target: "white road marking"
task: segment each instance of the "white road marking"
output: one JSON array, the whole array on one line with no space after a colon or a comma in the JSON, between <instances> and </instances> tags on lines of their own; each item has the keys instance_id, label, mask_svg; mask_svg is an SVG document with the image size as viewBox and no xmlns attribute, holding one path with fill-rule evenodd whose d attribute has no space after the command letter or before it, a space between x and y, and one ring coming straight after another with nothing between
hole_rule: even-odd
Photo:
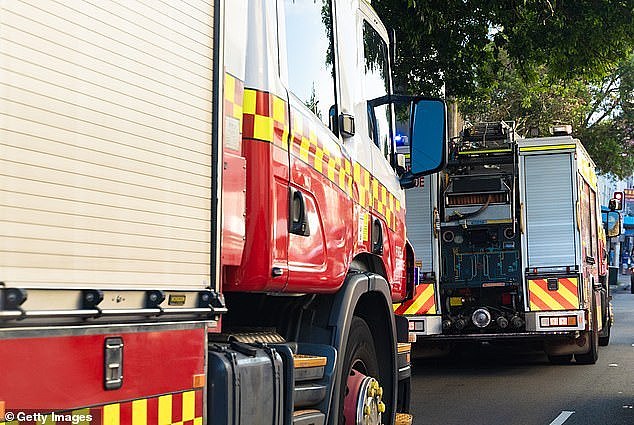
<instances>
[{"instance_id":1,"label":"white road marking","mask_svg":"<svg viewBox=\"0 0 634 425\"><path fill-rule=\"evenodd\" d=\"M576 412L572 411L562 411L557 418L556 418L548 425L561 425L571 416Z\"/></svg>"}]
</instances>

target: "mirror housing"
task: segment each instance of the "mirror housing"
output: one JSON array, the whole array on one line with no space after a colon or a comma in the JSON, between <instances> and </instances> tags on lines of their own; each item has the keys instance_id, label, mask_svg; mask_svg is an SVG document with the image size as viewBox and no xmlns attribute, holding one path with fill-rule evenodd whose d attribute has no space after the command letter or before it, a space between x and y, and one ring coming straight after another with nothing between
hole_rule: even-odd
<instances>
[{"instance_id":1,"label":"mirror housing","mask_svg":"<svg viewBox=\"0 0 634 425\"><path fill-rule=\"evenodd\" d=\"M372 111L377 107L387 104L406 106L408 110L400 120L397 113L397 127L401 123L403 132L408 134L393 134L395 151L391 160L392 165L400 177L400 186L405 189L413 187L418 178L440 171L446 166L448 153L447 144L447 121L446 104L442 99L438 98L417 97L404 95L388 95L368 101L368 104Z\"/></svg>"},{"instance_id":2,"label":"mirror housing","mask_svg":"<svg viewBox=\"0 0 634 425\"><path fill-rule=\"evenodd\" d=\"M443 169L447 162L447 138L446 134L447 128L446 122L447 116L445 103L442 99L418 97L412 101L409 127L410 169L401 176L401 187L406 188L413 187L416 179L422 176L434 173Z\"/></svg>"},{"instance_id":3,"label":"mirror housing","mask_svg":"<svg viewBox=\"0 0 634 425\"><path fill-rule=\"evenodd\" d=\"M608 211L607 214L607 222L606 237L618 237L621 233L621 217L619 211Z\"/></svg>"},{"instance_id":4,"label":"mirror housing","mask_svg":"<svg viewBox=\"0 0 634 425\"><path fill-rule=\"evenodd\" d=\"M346 113L341 113L339 119L339 129L341 133L344 138L348 138L354 136L355 132L355 123L354 116Z\"/></svg>"}]
</instances>

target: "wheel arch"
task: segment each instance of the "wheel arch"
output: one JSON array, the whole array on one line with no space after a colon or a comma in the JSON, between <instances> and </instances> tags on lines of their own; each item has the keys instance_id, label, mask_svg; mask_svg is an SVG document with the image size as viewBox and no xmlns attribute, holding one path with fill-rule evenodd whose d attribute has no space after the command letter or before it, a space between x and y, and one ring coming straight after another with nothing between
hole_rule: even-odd
<instances>
[{"instance_id":1,"label":"wheel arch","mask_svg":"<svg viewBox=\"0 0 634 425\"><path fill-rule=\"evenodd\" d=\"M342 290L335 295L329 317L328 323L332 330L331 339L331 344L337 349L338 355L335 378L332 388L331 402L332 412L338 412L343 363L346 350L346 343L353 316L358 316L365 320L372 331L380 369L382 384L387 391L384 396L388 409L386 423L393 423L397 398L398 383L397 348L396 344L397 338L396 324L392 310L391 293L389 285L383 276L368 272L351 272L348 276ZM336 415L331 415L328 424L336 425Z\"/></svg>"}]
</instances>

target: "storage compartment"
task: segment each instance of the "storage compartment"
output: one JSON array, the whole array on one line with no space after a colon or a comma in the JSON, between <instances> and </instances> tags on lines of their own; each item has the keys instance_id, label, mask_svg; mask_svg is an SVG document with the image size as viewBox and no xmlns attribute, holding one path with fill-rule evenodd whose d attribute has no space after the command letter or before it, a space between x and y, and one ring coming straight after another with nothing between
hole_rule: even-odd
<instances>
[{"instance_id":1,"label":"storage compartment","mask_svg":"<svg viewBox=\"0 0 634 425\"><path fill-rule=\"evenodd\" d=\"M239 424L260 425L283 424L284 372L280 354L274 348L233 342L229 344L211 344L209 350L207 417L210 425L235 425Z\"/></svg>"}]
</instances>

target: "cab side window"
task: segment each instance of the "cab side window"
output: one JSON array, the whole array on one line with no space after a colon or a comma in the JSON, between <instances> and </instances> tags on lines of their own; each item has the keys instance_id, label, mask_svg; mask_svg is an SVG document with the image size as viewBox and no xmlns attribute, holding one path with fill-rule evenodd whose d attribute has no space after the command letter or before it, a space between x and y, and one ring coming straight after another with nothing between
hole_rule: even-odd
<instances>
[{"instance_id":1,"label":"cab side window","mask_svg":"<svg viewBox=\"0 0 634 425\"><path fill-rule=\"evenodd\" d=\"M286 28L286 38L289 86L291 92L327 126L329 125L329 110L335 103L335 94L332 41L332 23L331 4L330 0L284 0Z\"/></svg>"},{"instance_id":2,"label":"cab side window","mask_svg":"<svg viewBox=\"0 0 634 425\"><path fill-rule=\"evenodd\" d=\"M368 101L387 95L389 90L388 46L375 29L366 21L364 21L363 31L364 47L364 92ZM384 105L373 108L368 104L368 128L369 136L379 148L386 158L390 157L392 147L390 143L391 110L389 105Z\"/></svg>"}]
</instances>

